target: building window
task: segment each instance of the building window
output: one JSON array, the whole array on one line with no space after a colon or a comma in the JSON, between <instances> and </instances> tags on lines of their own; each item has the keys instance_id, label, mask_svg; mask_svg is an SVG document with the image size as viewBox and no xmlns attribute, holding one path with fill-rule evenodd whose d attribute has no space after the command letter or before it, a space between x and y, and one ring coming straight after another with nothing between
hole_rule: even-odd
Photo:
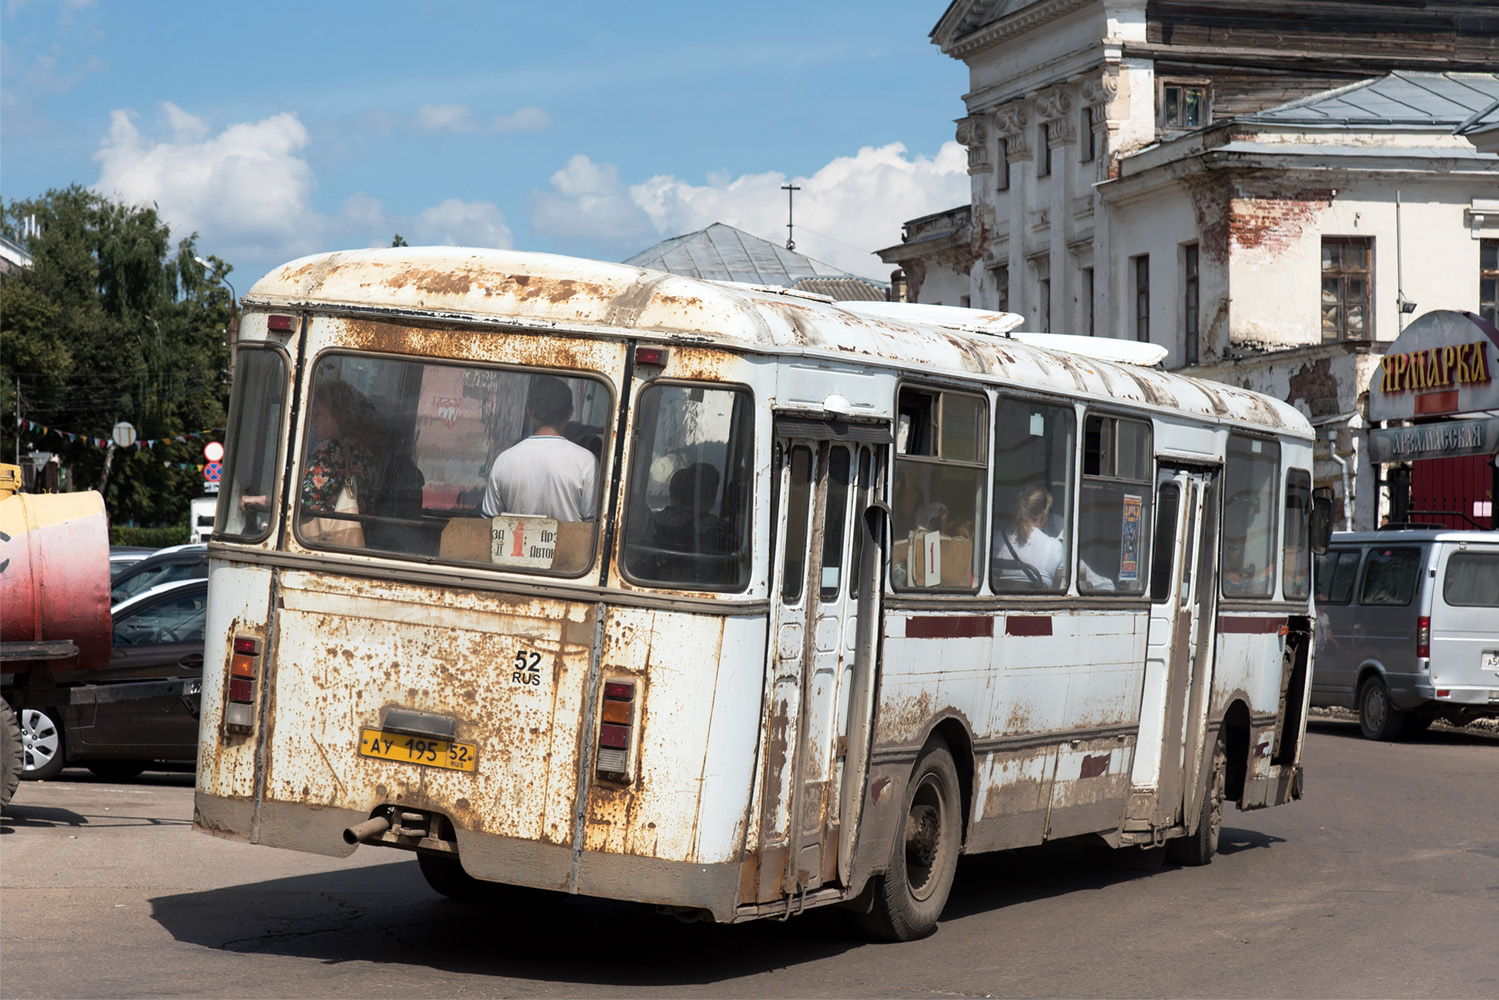
<instances>
[{"instance_id":1,"label":"building window","mask_svg":"<svg viewBox=\"0 0 1499 1000\"><path fill-rule=\"evenodd\" d=\"M1479 315L1491 323L1499 323L1499 240L1485 239L1480 242L1480 270Z\"/></svg>"},{"instance_id":2,"label":"building window","mask_svg":"<svg viewBox=\"0 0 1499 1000\"><path fill-rule=\"evenodd\" d=\"M1327 237L1322 240L1322 276L1321 305L1323 341L1367 340L1372 338L1371 287L1371 273L1372 241L1367 238Z\"/></svg>"},{"instance_id":3,"label":"building window","mask_svg":"<svg viewBox=\"0 0 1499 1000\"><path fill-rule=\"evenodd\" d=\"M1206 84L1168 83L1162 85L1161 112L1161 127L1169 129L1191 129L1200 127L1208 121L1208 107L1209 91Z\"/></svg>"},{"instance_id":4,"label":"building window","mask_svg":"<svg viewBox=\"0 0 1499 1000\"><path fill-rule=\"evenodd\" d=\"M1198 272L1199 248L1197 244L1184 245L1183 269L1184 305L1184 364L1195 365L1199 359L1199 295Z\"/></svg>"},{"instance_id":5,"label":"building window","mask_svg":"<svg viewBox=\"0 0 1499 1000\"><path fill-rule=\"evenodd\" d=\"M1037 176L1050 176L1052 165L1052 158L1049 140L1050 131L1049 124L1041 123L1038 128L1039 134L1037 159L1038 165Z\"/></svg>"},{"instance_id":6,"label":"building window","mask_svg":"<svg viewBox=\"0 0 1499 1000\"><path fill-rule=\"evenodd\" d=\"M1150 303L1149 266L1149 255L1140 255L1132 258L1135 289L1135 329L1137 340L1147 343L1150 339L1149 321Z\"/></svg>"},{"instance_id":7,"label":"building window","mask_svg":"<svg viewBox=\"0 0 1499 1000\"><path fill-rule=\"evenodd\" d=\"M1050 275L1050 259L1042 254L1029 259L1035 279L1036 299L1035 317L1036 321L1035 330L1042 332L1050 332L1050 298L1051 294Z\"/></svg>"},{"instance_id":8,"label":"building window","mask_svg":"<svg viewBox=\"0 0 1499 1000\"><path fill-rule=\"evenodd\" d=\"M1084 312L1086 335L1095 336L1094 317L1094 269L1090 267L1082 269L1082 292L1083 300L1081 304Z\"/></svg>"},{"instance_id":9,"label":"building window","mask_svg":"<svg viewBox=\"0 0 1499 1000\"><path fill-rule=\"evenodd\" d=\"M1081 117L1080 126L1082 134L1082 139L1080 143L1082 162L1092 162L1096 155L1096 142L1093 130L1093 119L1092 108L1084 106L1081 110Z\"/></svg>"},{"instance_id":10,"label":"building window","mask_svg":"<svg viewBox=\"0 0 1499 1000\"><path fill-rule=\"evenodd\" d=\"M996 167L996 190L1008 190L1010 186L1010 166L1008 156L1008 145L1007 140L1000 139L999 143L998 156L998 163Z\"/></svg>"},{"instance_id":11,"label":"building window","mask_svg":"<svg viewBox=\"0 0 1499 1000\"><path fill-rule=\"evenodd\" d=\"M1004 312L1009 311L1009 266L1000 266L993 269L994 278L996 286L996 311Z\"/></svg>"}]
</instances>

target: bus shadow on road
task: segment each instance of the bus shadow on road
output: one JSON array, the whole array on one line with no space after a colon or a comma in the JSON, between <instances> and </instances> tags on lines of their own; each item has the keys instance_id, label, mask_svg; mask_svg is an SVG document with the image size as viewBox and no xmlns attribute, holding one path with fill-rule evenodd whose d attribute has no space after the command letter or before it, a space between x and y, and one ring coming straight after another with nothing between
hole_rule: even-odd
<instances>
[{"instance_id":1,"label":"bus shadow on road","mask_svg":"<svg viewBox=\"0 0 1499 1000\"><path fill-rule=\"evenodd\" d=\"M152 898L152 917L178 941L222 951L312 959L330 964L358 961L432 968L449 973L512 977L540 982L650 987L716 983L834 956L866 944L839 910L817 909L785 921L767 920L732 926L707 922L685 923L643 905L533 891L500 889L494 902L461 904L433 894L412 861L314 874Z\"/></svg>"},{"instance_id":2,"label":"bus shadow on road","mask_svg":"<svg viewBox=\"0 0 1499 1000\"><path fill-rule=\"evenodd\" d=\"M0 818L0 834L10 834L19 828L36 829L77 828L89 825L88 817L67 808L28 806L22 803L13 803Z\"/></svg>"}]
</instances>

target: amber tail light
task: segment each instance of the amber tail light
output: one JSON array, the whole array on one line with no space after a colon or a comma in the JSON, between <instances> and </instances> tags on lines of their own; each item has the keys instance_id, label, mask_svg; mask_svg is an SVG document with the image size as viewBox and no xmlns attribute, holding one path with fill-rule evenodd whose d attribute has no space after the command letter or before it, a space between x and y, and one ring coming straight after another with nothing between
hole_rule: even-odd
<instances>
[{"instance_id":1,"label":"amber tail light","mask_svg":"<svg viewBox=\"0 0 1499 1000\"><path fill-rule=\"evenodd\" d=\"M630 780L629 765L634 716L635 682L612 680L604 683L597 751L595 757L597 774L604 779L626 782Z\"/></svg>"},{"instance_id":2,"label":"amber tail light","mask_svg":"<svg viewBox=\"0 0 1499 1000\"><path fill-rule=\"evenodd\" d=\"M227 697L224 713L225 728L232 731L250 731L253 726L253 709L255 698L255 685L261 658L261 639L250 636L236 636L233 641L232 654L229 666Z\"/></svg>"}]
</instances>

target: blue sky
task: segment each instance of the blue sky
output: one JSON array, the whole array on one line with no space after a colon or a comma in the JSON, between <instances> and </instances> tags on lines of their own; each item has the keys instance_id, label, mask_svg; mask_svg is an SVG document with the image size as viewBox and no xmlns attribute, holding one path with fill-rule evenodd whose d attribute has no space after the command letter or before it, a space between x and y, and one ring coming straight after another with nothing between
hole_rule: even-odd
<instances>
[{"instance_id":1,"label":"blue sky","mask_svg":"<svg viewBox=\"0 0 1499 1000\"><path fill-rule=\"evenodd\" d=\"M969 201L964 153L952 140L967 81L965 66L941 54L927 37L946 3L880 0L857 3L712 3L563 4L421 0L404 3L261 0L255 4L148 0L0 0L0 195L10 201L76 182L131 203L155 203L178 236L197 230L200 250L230 261L240 293L269 268L308 252L387 244L397 231L410 242L497 246L620 260L660 240L722 221L778 242L785 238L785 182L801 184L795 210L797 250L860 274L885 278L891 269L870 252L899 240L900 222Z\"/></svg>"}]
</instances>

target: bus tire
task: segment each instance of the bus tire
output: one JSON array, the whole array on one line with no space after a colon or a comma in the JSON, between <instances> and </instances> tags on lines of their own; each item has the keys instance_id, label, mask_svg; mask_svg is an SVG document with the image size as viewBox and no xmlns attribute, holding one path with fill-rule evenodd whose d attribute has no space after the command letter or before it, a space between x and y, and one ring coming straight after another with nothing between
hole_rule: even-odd
<instances>
[{"instance_id":1,"label":"bus tire","mask_svg":"<svg viewBox=\"0 0 1499 1000\"><path fill-rule=\"evenodd\" d=\"M961 847L961 796L957 770L945 740L933 736L917 760L905 793L902 818L892 850L888 871L877 878L870 912L857 918L862 929L872 936L889 941L910 941L932 934L950 893Z\"/></svg>"},{"instance_id":2,"label":"bus tire","mask_svg":"<svg viewBox=\"0 0 1499 1000\"><path fill-rule=\"evenodd\" d=\"M8 702L0 699L0 809L8 807L18 787L23 766L22 740L17 717Z\"/></svg>"},{"instance_id":3,"label":"bus tire","mask_svg":"<svg viewBox=\"0 0 1499 1000\"><path fill-rule=\"evenodd\" d=\"M1387 686L1379 675L1370 675L1359 689L1359 721L1362 734L1366 739L1384 741L1397 741L1403 733L1408 713L1396 709L1391 701Z\"/></svg>"},{"instance_id":4,"label":"bus tire","mask_svg":"<svg viewBox=\"0 0 1499 1000\"><path fill-rule=\"evenodd\" d=\"M417 858L422 874L431 888L442 895L460 902L480 902L495 895L496 884L475 878L466 872L456 856L422 853L418 853Z\"/></svg>"},{"instance_id":5,"label":"bus tire","mask_svg":"<svg viewBox=\"0 0 1499 1000\"><path fill-rule=\"evenodd\" d=\"M1209 864L1218 851L1224 809L1227 769L1227 750L1225 733L1220 729L1213 752L1210 771L1200 802L1197 824L1194 834L1168 841L1166 845L1167 860L1183 866L1200 866Z\"/></svg>"}]
</instances>

